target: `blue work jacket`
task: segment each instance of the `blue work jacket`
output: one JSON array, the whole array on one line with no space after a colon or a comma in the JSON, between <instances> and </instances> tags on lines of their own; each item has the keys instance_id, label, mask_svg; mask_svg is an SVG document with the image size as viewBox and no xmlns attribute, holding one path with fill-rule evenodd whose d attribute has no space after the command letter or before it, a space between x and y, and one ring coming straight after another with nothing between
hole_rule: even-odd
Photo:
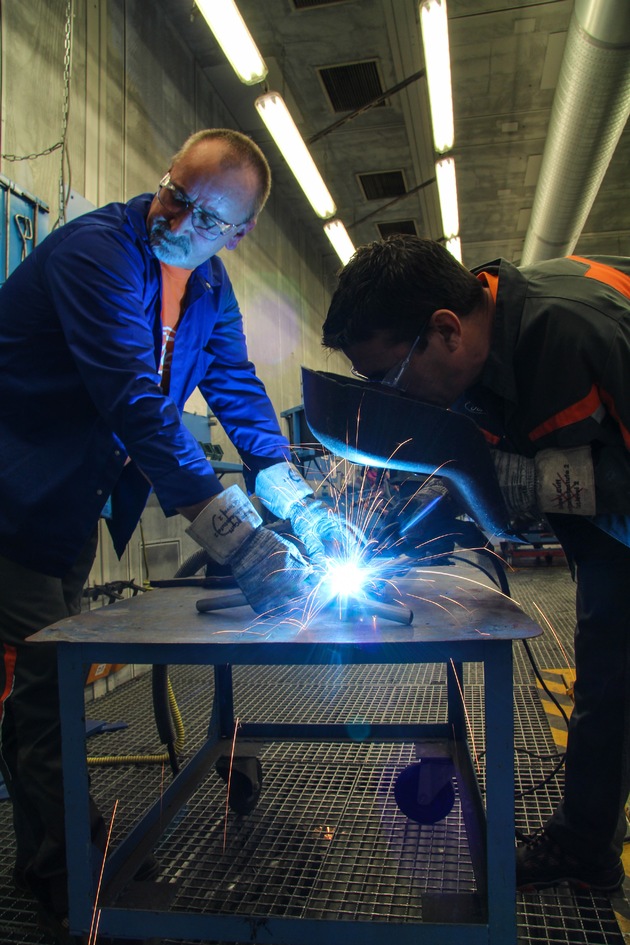
<instances>
[{"instance_id":1,"label":"blue work jacket","mask_svg":"<svg viewBox=\"0 0 630 945\"><path fill-rule=\"evenodd\" d=\"M202 449L181 421L181 410L197 386L240 454L250 474L250 487L259 469L289 457L288 441L280 432L275 412L248 356L239 307L223 263L215 256L192 272L174 349L168 397L162 392L157 368L161 351L161 269L149 245L145 220L153 197L147 193L124 203L111 203L54 230L11 275L0 292L0 554L23 565L54 576L64 576L93 530L108 497L112 498L112 519L108 522L116 550L120 556L139 519L152 486L166 514L204 500L222 488Z\"/></svg>"}]
</instances>

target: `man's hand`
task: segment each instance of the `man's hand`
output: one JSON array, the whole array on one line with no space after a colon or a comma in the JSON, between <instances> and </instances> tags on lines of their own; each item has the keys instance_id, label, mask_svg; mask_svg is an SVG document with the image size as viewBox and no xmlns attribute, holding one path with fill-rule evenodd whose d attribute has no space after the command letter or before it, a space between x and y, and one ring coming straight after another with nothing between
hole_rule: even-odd
<instances>
[{"instance_id":1,"label":"man's hand","mask_svg":"<svg viewBox=\"0 0 630 945\"><path fill-rule=\"evenodd\" d=\"M546 511L564 514L594 515L596 511L593 462L589 446L561 450L549 449L541 451L533 458L496 450L491 450L499 484L509 512L517 520L538 521Z\"/></svg>"},{"instance_id":2,"label":"man's hand","mask_svg":"<svg viewBox=\"0 0 630 945\"><path fill-rule=\"evenodd\" d=\"M293 532L303 543L309 557L315 559L327 556L339 557L365 544L365 539L361 531L338 514L321 499L316 499L312 489L292 464L279 463L259 471L256 480L256 495L270 511L280 519L289 520Z\"/></svg>"},{"instance_id":3,"label":"man's hand","mask_svg":"<svg viewBox=\"0 0 630 945\"><path fill-rule=\"evenodd\" d=\"M233 574L251 606L258 613L266 613L281 607L286 610L292 603L303 601L310 591L306 581L311 571L295 544L267 528L261 527L256 530L235 553L230 561Z\"/></svg>"},{"instance_id":4,"label":"man's hand","mask_svg":"<svg viewBox=\"0 0 630 945\"><path fill-rule=\"evenodd\" d=\"M265 613L278 608L286 609L295 601L305 598L310 591L306 581L311 572L310 567L293 544L270 530L262 527L262 520L249 500L235 484L213 498L186 530L217 563L229 565L250 606L258 613Z\"/></svg>"},{"instance_id":5,"label":"man's hand","mask_svg":"<svg viewBox=\"0 0 630 945\"><path fill-rule=\"evenodd\" d=\"M303 543L309 558L316 560L323 557L347 558L359 548L365 545L365 538L360 529L346 521L324 502L313 497L308 497L292 505L289 518L292 531Z\"/></svg>"}]
</instances>

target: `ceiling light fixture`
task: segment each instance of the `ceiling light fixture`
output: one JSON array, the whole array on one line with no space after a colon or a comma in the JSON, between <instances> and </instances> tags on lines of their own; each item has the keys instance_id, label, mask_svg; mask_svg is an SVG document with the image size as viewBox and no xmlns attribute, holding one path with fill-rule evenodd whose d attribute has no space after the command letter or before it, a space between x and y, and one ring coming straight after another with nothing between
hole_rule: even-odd
<instances>
[{"instance_id":1,"label":"ceiling light fixture","mask_svg":"<svg viewBox=\"0 0 630 945\"><path fill-rule=\"evenodd\" d=\"M424 0L420 5L420 18L429 96L435 151L440 154L452 149L454 142L454 127L449 46L446 0Z\"/></svg>"},{"instance_id":2,"label":"ceiling light fixture","mask_svg":"<svg viewBox=\"0 0 630 945\"><path fill-rule=\"evenodd\" d=\"M435 166L443 229L443 235L448 239L459 235L459 222L455 164L454 159L450 157L438 161Z\"/></svg>"},{"instance_id":3,"label":"ceiling light fixture","mask_svg":"<svg viewBox=\"0 0 630 945\"><path fill-rule=\"evenodd\" d=\"M446 241L446 249L460 262L462 262L462 258L461 241L459 235L451 238Z\"/></svg>"},{"instance_id":4,"label":"ceiling light fixture","mask_svg":"<svg viewBox=\"0 0 630 945\"><path fill-rule=\"evenodd\" d=\"M336 211L336 206L281 96L276 92L269 92L256 99L255 106L314 210L319 217L326 219L334 215Z\"/></svg>"},{"instance_id":5,"label":"ceiling light fixture","mask_svg":"<svg viewBox=\"0 0 630 945\"><path fill-rule=\"evenodd\" d=\"M324 225L324 230L327 236L344 266L355 253L355 247L350 238L342 221L338 219L334 219Z\"/></svg>"},{"instance_id":6,"label":"ceiling light fixture","mask_svg":"<svg viewBox=\"0 0 630 945\"><path fill-rule=\"evenodd\" d=\"M194 0L228 60L241 81L249 86L261 82L267 75L267 67L233 0Z\"/></svg>"}]
</instances>

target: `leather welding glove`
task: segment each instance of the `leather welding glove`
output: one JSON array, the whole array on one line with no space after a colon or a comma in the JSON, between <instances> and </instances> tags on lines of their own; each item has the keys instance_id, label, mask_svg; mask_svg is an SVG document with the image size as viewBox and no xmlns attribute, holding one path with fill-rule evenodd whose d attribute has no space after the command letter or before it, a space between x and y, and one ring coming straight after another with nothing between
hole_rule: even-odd
<instances>
[{"instance_id":1,"label":"leather welding glove","mask_svg":"<svg viewBox=\"0 0 630 945\"><path fill-rule=\"evenodd\" d=\"M365 539L360 529L354 526L337 513L324 501L315 497L312 489L293 464L283 462L268 467L256 474L255 493L269 511L280 519L289 521L294 534L304 545L309 558L316 559L326 557L346 557L365 544Z\"/></svg>"},{"instance_id":2,"label":"leather welding glove","mask_svg":"<svg viewBox=\"0 0 630 945\"><path fill-rule=\"evenodd\" d=\"M262 520L252 504L237 485L232 485L212 499L185 531L218 563L228 565L251 607L258 613L265 613L280 608L287 609L291 603L307 596L311 591L306 582L311 569L294 544L269 529L262 527Z\"/></svg>"},{"instance_id":3,"label":"leather welding glove","mask_svg":"<svg viewBox=\"0 0 630 945\"><path fill-rule=\"evenodd\" d=\"M589 446L575 448L542 450L532 458L496 450L491 451L500 487L509 512L515 519L537 521L543 513L551 512L586 516L595 514L596 508L593 460Z\"/></svg>"}]
</instances>

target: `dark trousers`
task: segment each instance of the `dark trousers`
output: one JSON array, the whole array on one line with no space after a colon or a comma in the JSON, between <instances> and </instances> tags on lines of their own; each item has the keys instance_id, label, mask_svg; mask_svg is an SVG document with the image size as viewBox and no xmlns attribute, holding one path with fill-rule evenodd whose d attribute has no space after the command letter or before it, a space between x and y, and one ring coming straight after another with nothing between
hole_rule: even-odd
<instances>
[{"instance_id":1,"label":"dark trousers","mask_svg":"<svg viewBox=\"0 0 630 945\"><path fill-rule=\"evenodd\" d=\"M48 625L80 611L82 590L91 569L96 549L96 534L84 549L71 570L62 580L30 570L0 556L0 765L13 805L13 817L17 848L16 869L24 878L35 895L50 909L61 914L67 912L67 887L57 663L54 645L25 642L25 638ZM105 827L96 807L92 802L92 832L99 846Z\"/></svg>"},{"instance_id":2,"label":"dark trousers","mask_svg":"<svg viewBox=\"0 0 630 945\"><path fill-rule=\"evenodd\" d=\"M565 788L562 803L547 825L548 832L566 849L603 866L619 858L625 833L624 807L630 790L630 549L578 516L550 515L549 520L573 567L576 583L575 682L575 703L570 721L565 769Z\"/></svg>"}]
</instances>

